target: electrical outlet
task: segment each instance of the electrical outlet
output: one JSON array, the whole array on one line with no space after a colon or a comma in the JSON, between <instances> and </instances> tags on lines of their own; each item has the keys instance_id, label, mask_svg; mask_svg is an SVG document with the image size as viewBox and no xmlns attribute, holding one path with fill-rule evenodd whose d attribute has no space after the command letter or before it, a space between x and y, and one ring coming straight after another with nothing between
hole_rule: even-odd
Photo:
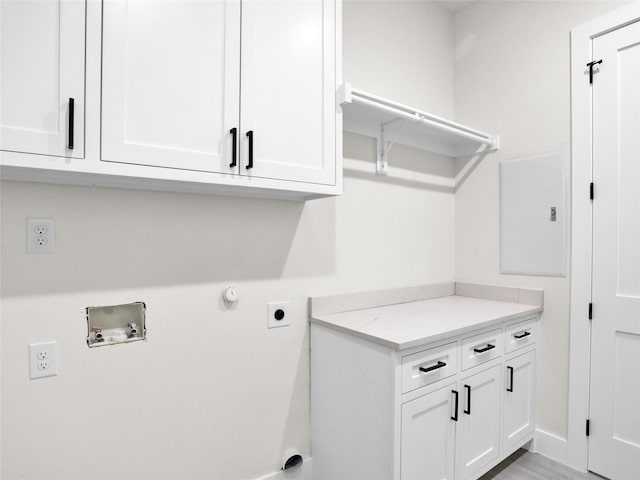
<instances>
[{"instance_id":1,"label":"electrical outlet","mask_svg":"<svg viewBox=\"0 0 640 480\"><path fill-rule=\"evenodd\" d=\"M30 367L30 378L32 379L57 375L56 342L48 342L31 344L29 345Z\"/></svg>"},{"instance_id":2,"label":"electrical outlet","mask_svg":"<svg viewBox=\"0 0 640 480\"><path fill-rule=\"evenodd\" d=\"M54 253L54 219L36 218L27 218L27 253L33 254L46 253Z\"/></svg>"},{"instance_id":3,"label":"electrical outlet","mask_svg":"<svg viewBox=\"0 0 640 480\"><path fill-rule=\"evenodd\" d=\"M288 308L290 303L289 301L284 301L282 302L272 302L268 303L268 328L275 328L289 326L290 324L290 320Z\"/></svg>"}]
</instances>

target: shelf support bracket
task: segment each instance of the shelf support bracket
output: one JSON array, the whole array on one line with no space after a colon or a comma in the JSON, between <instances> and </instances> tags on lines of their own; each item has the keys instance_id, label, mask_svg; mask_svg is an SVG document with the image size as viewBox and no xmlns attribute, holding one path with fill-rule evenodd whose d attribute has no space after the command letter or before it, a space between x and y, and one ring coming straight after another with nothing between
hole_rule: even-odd
<instances>
[{"instance_id":1,"label":"shelf support bracket","mask_svg":"<svg viewBox=\"0 0 640 480\"><path fill-rule=\"evenodd\" d=\"M377 150L376 173L382 175L388 175L388 158L390 152L406 122L406 119L397 118L395 119L381 124L379 134L377 140ZM395 124L398 122L396 130L390 133L388 128L391 124ZM386 138L388 134L391 134L391 139L387 141Z\"/></svg>"}]
</instances>

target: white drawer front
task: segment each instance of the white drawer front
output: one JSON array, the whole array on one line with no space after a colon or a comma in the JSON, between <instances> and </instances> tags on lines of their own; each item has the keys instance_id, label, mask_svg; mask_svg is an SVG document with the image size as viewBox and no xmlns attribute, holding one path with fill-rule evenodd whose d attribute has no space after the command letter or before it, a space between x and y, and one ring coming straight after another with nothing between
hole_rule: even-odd
<instances>
[{"instance_id":1,"label":"white drawer front","mask_svg":"<svg viewBox=\"0 0 640 480\"><path fill-rule=\"evenodd\" d=\"M457 370L457 343L453 342L445 345L402 357L402 381L402 393L408 392L456 374Z\"/></svg>"},{"instance_id":2,"label":"white drawer front","mask_svg":"<svg viewBox=\"0 0 640 480\"><path fill-rule=\"evenodd\" d=\"M503 352L503 338L502 329L498 329L488 332L463 339L462 344L462 371L481 364L501 356Z\"/></svg>"},{"instance_id":3,"label":"white drawer front","mask_svg":"<svg viewBox=\"0 0 640 480\"><path fill-rule=\"evenodd\" d=\"M510 325L505 328L505 345L506 353L508 353L532 344L536 342L536 334L535 327L537 318L533 317L523 321Z\"/></svg>"}]
</instances>

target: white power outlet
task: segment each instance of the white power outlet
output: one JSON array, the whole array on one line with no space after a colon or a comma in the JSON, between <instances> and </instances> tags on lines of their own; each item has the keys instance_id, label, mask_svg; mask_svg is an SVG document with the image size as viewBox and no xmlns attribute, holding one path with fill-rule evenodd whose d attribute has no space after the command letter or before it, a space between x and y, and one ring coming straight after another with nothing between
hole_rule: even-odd
<instances>
[{"instance_id":1,"label":"white power outlet","mask_svg":"<svg viewBox=\"0 0 640 480\"><path fill-rule=\"evenodd\" d=\"M29 345L30 367L30 378L32 379L57 375L57 366L56 343L55 341L53 342L48 342L32 344Z\"/></svg>"},{"instance_id":2,"label":"white power outlet","mask_svg":"<svg viewBox=\"0 0 640 480\"><path fill-rule=\"evenodd\" d=\"M268 328L275 328L289 326L290 322L289 312L288 310L290 302L288 301L283 301L281 302L272 302L268 303Z\"/></svg>"},{"instance_id":3,"label":"white power outlet","mask_svg":"<svg viewBox=\"0 0 640 480\"><path fill-rule=\"evenodd\" d=\"M37 218L27 218L27 253L54 253L55 241L54 230L55 224L53 219Z\"/></svg>"}]
</instances>

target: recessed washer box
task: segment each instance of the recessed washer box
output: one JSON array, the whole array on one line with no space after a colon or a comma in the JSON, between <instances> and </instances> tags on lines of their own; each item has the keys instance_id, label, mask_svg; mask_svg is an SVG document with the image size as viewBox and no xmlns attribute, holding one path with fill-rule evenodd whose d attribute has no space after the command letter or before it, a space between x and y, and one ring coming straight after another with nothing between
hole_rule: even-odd
<instances>
[{"instance_id":1,"label":"recessed washer box","mask_svg":"<svg viewBox=\"0 0 640 480\"><path fill-rule=\"evenodd\" d=\"M127 304L106 306L87 307L86 312L88 331L86 340L89 347L93 347L133 342L146 339L146 330L145 317L146 305L142 302L135 302Z\"/></svg>"}]
</instances>

